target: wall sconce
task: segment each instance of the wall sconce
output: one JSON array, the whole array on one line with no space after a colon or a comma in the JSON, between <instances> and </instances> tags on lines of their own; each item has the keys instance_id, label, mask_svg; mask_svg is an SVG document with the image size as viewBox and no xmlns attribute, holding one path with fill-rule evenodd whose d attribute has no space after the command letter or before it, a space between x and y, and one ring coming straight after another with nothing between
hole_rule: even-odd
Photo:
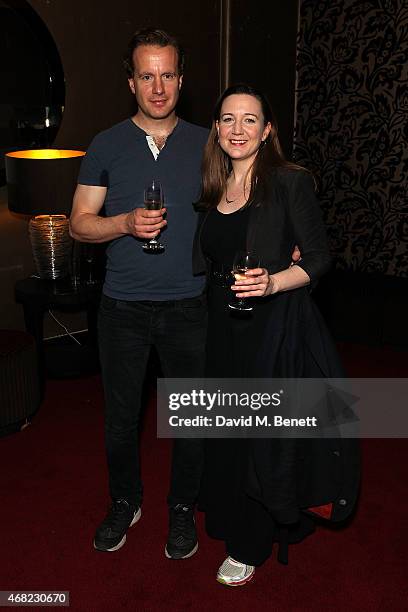
<instances>
[{"instance_id":1,"label":"wall sconce","mask_svg":"<svg viewBox=\"0 0 408 612\"><path fill-rule=\"evenodd\" d=\"M55 280L69 275L72 249L72 241L69 235L69 218L81 160L86 152L74 150L44 149L9 152L5 155L8 192L8 206L10 211L35 217L30 220L29 231L35 264L40 278Z\"/></svg>"}]
</instances>

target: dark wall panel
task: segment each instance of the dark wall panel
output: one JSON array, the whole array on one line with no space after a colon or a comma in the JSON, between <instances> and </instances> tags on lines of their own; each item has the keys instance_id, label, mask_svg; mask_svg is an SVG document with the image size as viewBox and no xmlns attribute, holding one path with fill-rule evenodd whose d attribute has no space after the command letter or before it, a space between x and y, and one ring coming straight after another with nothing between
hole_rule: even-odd
<instances>
[{"instance_id":1,"label":"dark wall panel","mask_svg":"<svg viewBox=\"0 0 408 612\"><path fill-rule=\"evenodd\" d=\"M180 113L186 119L204 125L209 125L213 102L218 95L219 79L219 0L207 0L203 2L191 2L184 0L161 1L148 3L134 0L83 0L77 3L70 0L28 0L48 26L60 52L66 79L66 106L63 121L55 143L60 146L86 147L95 133L121 120L135 110L122 66L122 56L131 34L140 27L153 25L167 30L180 38L187 51L187 61Z\"/></svg>"},{"instance_id":2,"label":"dark wall panel","mask_svg":"<svg viewBox=\"0 0 408 612\"><path fill-rule=\"evenodd\" d=\"M278 119L280 139L286 154L291 155L293 139L296 45L298 13L298 0L287 0L283 2L255 0L230 0L230 11L231 30L230 37L230 83L245 81L266 92Z\"/></svg>"}]
</instances>

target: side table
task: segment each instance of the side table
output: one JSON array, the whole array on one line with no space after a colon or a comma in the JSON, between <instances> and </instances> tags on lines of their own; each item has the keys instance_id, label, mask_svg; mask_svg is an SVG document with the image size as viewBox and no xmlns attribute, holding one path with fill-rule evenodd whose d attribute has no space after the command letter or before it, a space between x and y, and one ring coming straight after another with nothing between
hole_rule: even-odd
<instances>
[{"instance_id":1,"label":"side table","mask_svg":"<svg viewBox=\"0 0 408 612\"><path fill-rule=\"evenodd\" d=\"M46 372L45 350L43 334L44 313L52 307L67 311L77 311L86 310L88 327L88 343L96 348L96 329L97 311L102 289L102 283L98 282L90 284L73 284L70 279L65 279L53 281L31 277L16 282L15 289L15 298L23 307L26 330L34 337L38 353L40 384L43 392Z\"/></svg>"}]
</instances>

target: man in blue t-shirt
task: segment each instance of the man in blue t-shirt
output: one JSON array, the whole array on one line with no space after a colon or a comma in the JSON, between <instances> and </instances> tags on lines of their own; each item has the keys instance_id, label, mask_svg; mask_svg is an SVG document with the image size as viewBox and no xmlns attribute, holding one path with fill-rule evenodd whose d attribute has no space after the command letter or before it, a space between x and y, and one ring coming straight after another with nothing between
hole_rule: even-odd
<instances>
[{"instance_id":1,"label":"man in blue t-shirt","mask_svg":"<svg viewBox=\"0 0 408 612\"><path fill-rule=\"evenodd\" d=\"M125 64L130 88L138 103L136 115L97 135L91 144L82 163L71 216L71 234L77 240L96 243L108 241L106 276L98 320L100 352L105 398L105 436L112 507L95 533L94 546L99 551L115 551L125 543L127 529L141 517L142 487L139 462L138 431L142 387L150 348L156 346L165 377L203 377L206 327L206 307L203 295L204 279L192 275L192 245L196 222L192 203L199 195L201 159L208 131L177 118L175 111L183 76L183 54L176 40L160 30L145 29L138 32L131 39ZM194 505L197 498L202 467L202 440L179 439L174 442L169 496L169 534L164 554L169 558L178 559L190 557L198 548L194 517ZM164 194L164 207L160 210L144 210L143 205L144 191L152 180L161 182ZM159 235L165 250L151 254L143 250L143 244ZM106 217L99 215L104 205Z\"/></svg>"}]
</instances>

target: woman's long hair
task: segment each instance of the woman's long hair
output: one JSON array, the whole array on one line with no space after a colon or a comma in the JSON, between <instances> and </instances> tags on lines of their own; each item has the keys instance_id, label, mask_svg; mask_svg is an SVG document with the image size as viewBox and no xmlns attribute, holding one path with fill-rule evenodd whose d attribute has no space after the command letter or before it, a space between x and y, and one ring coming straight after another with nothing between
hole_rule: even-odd
<instances>
[{"instance_id":1,"label":"woman's long hair","mask_svg":"<svg viewBox=\"0 0 408 612\"><path fill-rule=\"evenodd\" d=\"M220 119L222 104L227 97L236 94L243 94L253 96L260 102L264 119L264 125L271 124L271 131L263 144L262 142L251 168L251 186L247 205L262 198L266 191L266 181L273 168L301 169L301 167L286 160L279 141L277 123L273 112L267 99L263 93L249 85L242 83L228 87L218 100L215 107L212 127L204 151L202 167L202 191L196 206L200 209L208 209L217 206L225 190L228 177L232 169L231 159L222 149L219 144L216 123Z\"/></svg>"}]
</instances>

